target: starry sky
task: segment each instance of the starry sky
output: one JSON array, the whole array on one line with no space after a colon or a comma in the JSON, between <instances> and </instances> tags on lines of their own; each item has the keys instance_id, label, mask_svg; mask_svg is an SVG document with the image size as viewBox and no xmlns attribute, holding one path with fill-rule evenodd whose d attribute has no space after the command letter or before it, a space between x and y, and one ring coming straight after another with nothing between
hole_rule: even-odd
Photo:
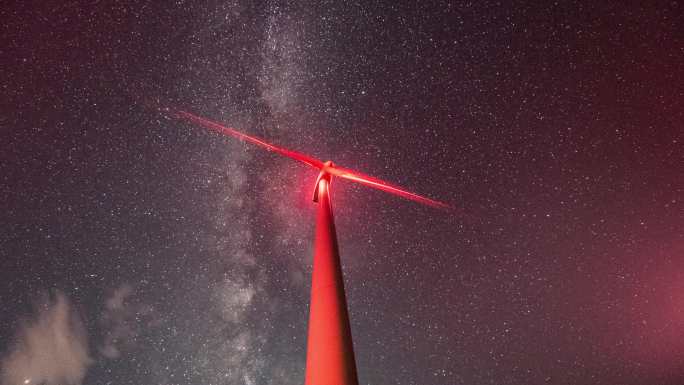
<instances>
[{"instance_id":1,"label":"starry sky","mask_svg":"<svg viewBox=\"0 0 684 385\"><path fill-rule=\"evenodd\" d=\"M183 109L301 152L373 175L458 208L453 211L438 210L345 181L333 183L333 199L360 384L683 384L684 375L684 39L679 2L514 2L268 2L203 0L167 2L16 2L0 8L1 107L0 122L0 385L231 384L303 384L315 207L310 198L317 173L301 164L168 116L163 108Z\"/></svg>"}]
</instances>

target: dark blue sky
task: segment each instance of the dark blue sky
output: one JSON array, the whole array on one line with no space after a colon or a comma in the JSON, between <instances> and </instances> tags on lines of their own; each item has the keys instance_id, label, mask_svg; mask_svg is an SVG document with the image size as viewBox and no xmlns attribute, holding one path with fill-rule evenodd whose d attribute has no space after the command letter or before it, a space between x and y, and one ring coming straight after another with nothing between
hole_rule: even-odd
<instances>
[{"instance_id":1,"label":"dark blue sky","mask_svg":"<svg viewBox=\"0 0 684 385\"><path fill-rule=\"evenodd\" d=\"M166 116L160 107L185 109L287 147L364 172L460 208L456 215L342 181L335 181L333 197L360 382L364 384L681 384L684 380L684 146L682 6L676 2L653 2L649 6L568 1L561 4L421 2L417 5L324 2L306 3L219 1L79 4L47 1L3 6L0 46L3 73L0 154L0 324L1 384L303 384L314 207L309 199L317 173L291 161Z\"/></svg>"}]
</instances>

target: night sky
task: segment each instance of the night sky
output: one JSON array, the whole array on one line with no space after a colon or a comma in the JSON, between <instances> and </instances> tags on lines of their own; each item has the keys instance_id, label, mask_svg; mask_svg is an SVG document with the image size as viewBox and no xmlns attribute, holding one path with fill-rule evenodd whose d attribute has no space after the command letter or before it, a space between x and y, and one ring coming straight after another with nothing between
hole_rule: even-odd
<instances>
[{"instance_id":1,"label":"night sky","mask_svg":"<svg viewBox=\"0 0 684 385\"><path fill-rule=\"evenodd\" d=\"M414 385L455 384L684 384L684 43L682 5L674 1L640 5L603 2L416 2L277 2L225 1L85 2L30 1L4 5L0 11L1 108L0 112L0 385L141 385L303 384L315 207L310 198L317 172L291 160L172 117L164 109L182 109L307 154L367 173L456 207L451 211L437 209L341 180L333 182L333 199L360 383Z\"/></svg>"}]
</instances>

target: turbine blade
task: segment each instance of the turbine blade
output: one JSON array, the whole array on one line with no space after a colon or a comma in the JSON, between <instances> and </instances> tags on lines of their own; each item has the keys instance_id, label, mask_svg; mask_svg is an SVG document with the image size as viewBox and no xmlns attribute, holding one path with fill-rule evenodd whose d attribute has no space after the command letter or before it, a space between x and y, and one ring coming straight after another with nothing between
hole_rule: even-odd
<instances>
[{"instance_id":1,"label":"turbine blade","mask_svg":"<svg viewBox=\"0 0 684 385\"><path fill-rule=\"evenodd\" d=\"M176 116L224 135L232 136L267 149L321 170L335 176L349 180L411 200L434 207L451 209L452 207L445 203L430 199L408 191L384 181L356 171L336 166L326 166L322 161L298 152L282 148L268 143L257 137L251 136L216 122L193 114L185 111L177 111Z\"/></svg>"},{"instance_id":2,"label":"turbine blade","mask_svg":"<svg viewBox=\"0 0 684 385\"><path fill-rule=\"evenodd\" d=\"M356 171L336 166L331 167L326 167L324 170L332 175L353 181L377 189L391 193L402 197L411 200L434 207L441 208L451 208L451 206L445 203L430 199L408 191L379 179L364 174Z\"/></svg>"},{"instance_id":3,"label":"turbine blade","mask_svg":"<svg viewBox=\"0 0 684 385\"><path fill-rule=\"evenodd\" d=\"M242 133L232 128L224 126L216 122L195 115L185 111L179 111L178 116L187 120L203 126L218 133L235 137L257 145L290 158L301 162L315 168L319 169L323 168L323 162L317 159L308 156L298 152L282 148L268 143L259 138Z\"/></svg>"}]
</instances>

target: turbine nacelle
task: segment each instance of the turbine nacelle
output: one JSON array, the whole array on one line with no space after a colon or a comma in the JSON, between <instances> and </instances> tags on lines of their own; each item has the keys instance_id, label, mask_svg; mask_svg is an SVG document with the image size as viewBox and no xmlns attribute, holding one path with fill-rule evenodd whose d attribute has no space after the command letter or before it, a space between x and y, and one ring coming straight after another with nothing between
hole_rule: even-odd
<instances>
[{"instance_id":1,"label":"turbine nacelle","mask_svg":"<svg viewBox=\"0 0 684 385\"><path fill-rule=\"evenodd\" d=\"M321 181L326 181L329 187L332 177L330 171L334 166L333 161L325 161L317 178L313 194L313 202L318 203L319 192L321 184Z\"/></svg>"}]
</instances>

